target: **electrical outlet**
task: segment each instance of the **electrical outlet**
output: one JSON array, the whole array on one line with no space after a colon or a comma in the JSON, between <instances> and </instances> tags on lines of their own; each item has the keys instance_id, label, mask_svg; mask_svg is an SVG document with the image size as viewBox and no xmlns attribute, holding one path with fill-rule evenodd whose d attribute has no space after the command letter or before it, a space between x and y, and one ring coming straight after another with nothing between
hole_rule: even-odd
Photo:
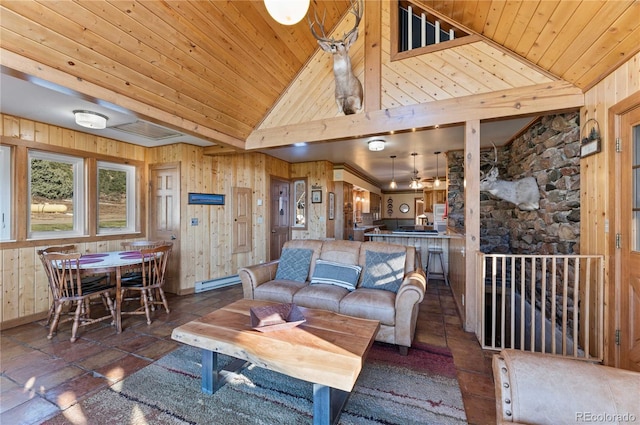
<instances>
[{"instance_id":1,"label":"electrical outlet","mask_svg":"<svg viewBox=\"0 0 640 425\"><path fill-rule=\"evenodd\" d=\"M198 226L199 223L198 218L191 218L191 226Z\"/></svg>"}]
</instances>

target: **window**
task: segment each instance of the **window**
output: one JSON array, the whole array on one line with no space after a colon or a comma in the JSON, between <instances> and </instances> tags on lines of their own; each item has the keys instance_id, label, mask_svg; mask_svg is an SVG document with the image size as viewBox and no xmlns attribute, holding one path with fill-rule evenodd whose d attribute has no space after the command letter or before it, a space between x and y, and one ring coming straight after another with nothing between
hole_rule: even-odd
<instances>
[{"instance_id":1,"label":"window","mask_svg":"<svg viewBox=\"0 0 640 425\"><path fill-rule=\"evenodd\" d=\"M11 217L12 195L12 189L11 172L12 168L11 163L11 148L8 146L0 146L0 241L11 240Z\"/></svg>"},{"instance_id":2,"label":"window","mask_svg":"<svg viewBox=\"0 0 640 425\"><path fill-rule=\"evenodd\" d=\"M136 198L135 187L135 166L98 161L97 167L97 179L98 185L97 192L98 234L129 232L135 231L135 216L136 212L135 203Z\"/></svg>"},{"instance_id":3,"label":"window","mask_svg":"<svg viewBox=\"0 0 640 425\"><path fill-rule=\"evenodd\" d=\"M29 189L30 211L28 229L28 237L35 239L55 237L75 236L85 234L85 206L84 195L85 191L84 160L80 158L57 154L38 151L29 151Z\"/></svg>"}]
</instances>

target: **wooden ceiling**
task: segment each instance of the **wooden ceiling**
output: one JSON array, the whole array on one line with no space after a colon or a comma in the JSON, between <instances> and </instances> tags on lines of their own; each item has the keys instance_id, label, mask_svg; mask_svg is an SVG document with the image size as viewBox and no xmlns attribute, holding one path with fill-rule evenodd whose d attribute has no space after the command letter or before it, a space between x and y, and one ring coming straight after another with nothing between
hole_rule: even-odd
<instances>
[{"instance_id":1,"label":"wooden ceiling","mask_svg":"<svg viewBox=\"0 0 640 425\"><path fill-rule=\"evenodd\" d=\"M3 1L0 5L0 37L3 50L75 77L78 82L89 83L115 94L113 100L131 99L181 119L183 127L221 143L240 145L260 123L317 49L317 45L305 21L290 27L280 25L271 19L261 1ZM420 1L416 4L431 8L438 13L510 50L543 70L586 90L640 49L640 1ZM350 4L347 0L313 1L327 11L326 26L333 29ZM19 61L2 54L2 64L10 67Z\"/></svg>"}]
</instances>

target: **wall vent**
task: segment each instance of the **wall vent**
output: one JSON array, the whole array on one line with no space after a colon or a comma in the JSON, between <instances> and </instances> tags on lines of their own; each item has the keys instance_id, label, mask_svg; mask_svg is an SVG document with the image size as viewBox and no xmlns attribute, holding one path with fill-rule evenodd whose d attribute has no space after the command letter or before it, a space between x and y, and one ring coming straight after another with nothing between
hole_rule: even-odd
<instances>
[{"instance_id":1,"label":"wall vent","mask_svg":"<svg viewBox=\"0 0 640 425\"><path fill-rule=\"evenodd\" d=\"M182 133L157 125L143 121L137 121L132 123L127 123L115 126L109 128L153 140L160 140L184 135Z\"/></svg>"}]
</instances>

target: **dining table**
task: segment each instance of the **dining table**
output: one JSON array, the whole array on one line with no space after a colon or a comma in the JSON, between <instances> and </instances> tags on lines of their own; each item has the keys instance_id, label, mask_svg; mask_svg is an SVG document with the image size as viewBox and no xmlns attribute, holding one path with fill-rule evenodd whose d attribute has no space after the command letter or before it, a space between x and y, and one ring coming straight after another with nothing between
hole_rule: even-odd
<instances>
[{"instance_id":1,"label":"dining table","mask_svg":"<svg viewBox=\"0 0 640 425\"><path fill-rule=\"evenodd\" d=\"M115 274L116 287L115 304L116 315L115 324L117 333L122 333L122 327L121 314L122 302L121 283L122 271L142 264L145 260L140 251L121 251L114 251L98 253L91 253L83 254L79 260L79 268L87 273L96 274L103 273L111 275Z\"/></svg>"}]
</instances>

